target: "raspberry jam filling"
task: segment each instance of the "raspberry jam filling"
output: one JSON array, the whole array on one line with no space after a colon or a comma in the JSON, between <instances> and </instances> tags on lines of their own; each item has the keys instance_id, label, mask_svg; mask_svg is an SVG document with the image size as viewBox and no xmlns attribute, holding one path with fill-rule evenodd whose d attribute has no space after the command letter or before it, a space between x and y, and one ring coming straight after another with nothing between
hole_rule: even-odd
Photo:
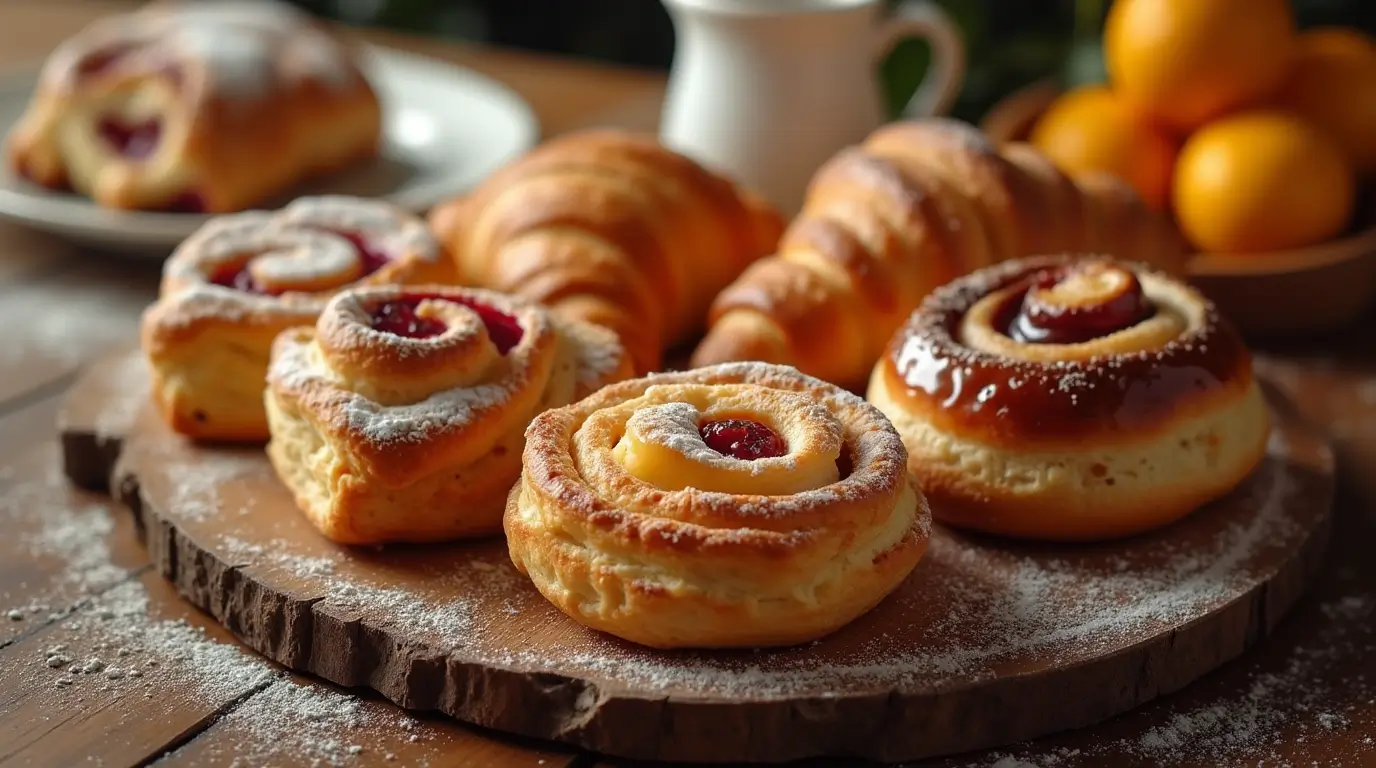
<instances>
[{"instance_id":1,"label":"raspberry jam filling","mask_svg":"<svg viewBox=\"0 0 1376 768\"><path fill-rule=\"evenodd\" d=\"M408 338L422 339L437 336L443 333L449 327L443 322L434 318L422 317L417 314L417 307L422 299L400 299L386 302L375 307L371 313L371 327L376 330Z\"/></svg>"},{"instance_id":2,"label":"raspberry jam filling","mask_svg":"<svg viewBox=\"0 0 1376 768\"><path fill-rule=\"evenodd\" d=\"M408 338L423 339L441 335L448 327L444 322L434 318L422 317L417 314L417 309L421 302L431 299L459 303L473 310L484 324L491 340L500 353L505 355L520 342L524 332L516 318L489 306L455 297L432 295L412 295L378 304L371 312L371 327L376 330Z\"/></svg>"},{"instance_id":3,"label":"raspberry jam filling","mask_svg":"<svg viewBox=\"0 0 1376 768\"><path fill-rule=\"evenodd\" d=\"M782 439L773 429L756 421L741 419L726 419L704 423L700 426L699 432L706 445L718 453L746 461L784 456L787 452L787 447Z\"/></svg>"},{"instance_id":4,"label":"raspberry jam filling","mask_svg":"<svg viewBox=\"0 0 1376 768\"><path fill-rule=\"evenodd\" d=\"M97 124L96 129L101 138L117 152L127 158L138 160L144 159L152 155L156 149L161 138L162 122L157 116L140 121L128 122L118 118L108 116L101 119Z\"/></svg>"},{"instance_id":5,"label":"raspberry jam filling","mask_svg":"<svg viewBox=\"0 0 1376 768\"><path fill-rule=\"evenodd\" d=\"M1001 325L1010 338L1023 343L1063 344L1083 343L1127 329L1151 317L1155 310L1147 299L1136 275L1129 270L1102 263L1090 264L1040 273L1032 279L1027 290L1012 299L1002 313Z\"/></svg>"},{"instance_id":6,"label":"raspberry jam filling","mask_svg":"<svg viewBox=\"0 0 1376 768\"><path fill-rule=\"evenodd\" d=\"M362 268L360 277L369 275L379 270L389 262L390 258L386 253L372 245L364 234L355 231L318 228L337 235L350 242L359 256ZM218 273L211 276L210 281L214 284L246 292L266 294L270 293L257 284L248 268L248 259L243 262L223 269ZM195 211L187 209L172 209L182 212L199 212L204 211L204 201L200 196L193 192L177 197L178 202L187 199L201 205L201 211Z\"/></svg>"}]
</instances>

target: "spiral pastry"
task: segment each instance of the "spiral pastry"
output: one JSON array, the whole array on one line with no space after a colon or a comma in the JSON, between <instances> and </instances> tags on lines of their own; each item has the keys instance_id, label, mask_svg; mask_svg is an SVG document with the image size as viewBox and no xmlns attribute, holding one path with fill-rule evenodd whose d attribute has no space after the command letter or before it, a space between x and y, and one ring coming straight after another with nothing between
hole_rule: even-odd
<instances>
[{"instance_id":1,"label":"spiral pastry","mask_svg":"<svg viewBox=\"0 0 1376 768\"><path fill-rule=\"evenodd\" d=\"M268 438L261 393L273 338L284 329L313 323L331 295L346 286L375 284L449 282L451 269L421 220L384 203L344 197L301 198L278 212L247 212L214 218L180 245L165 264L159 299L143 313L141 341L153 374L153 396L170 427L197 440L262 441Z\"/></svg>"},{"instance_id":2,"label":"spiral pastry","mask_svg":"<svg viewBox=\"0 0 1376 768\"><path fill-rule=\"evenodd\" d=\"M311 522L330 539L347 544L436 541L484 535L500 530L505 497L519 476L525 428L535 414L579 399L605 384L630 376L630 361L613 333L590 324L557 318L537 304L477 289L387 286L348 290L331 299L314 327L293 328L274 342L265 401L271 438L266 451L275 470Z\"/></svg>"},{"instance_id":3,"label":"spiral pastry","mask_svg":"<svg viewBox=\"0 0 1376 768\"><path fill-rule=\"evenodd\" d=\"M981 270L934 292L897 335L872 374L868 398L892 420L908 449L910 467L932 502L935 517L949 524L1019 537L1058 540L1093 540L1132 534L1171 522L1237 486L1262 459L1269 431L1269 413L1252 371L1250 354L1237 333L1198 292L1176 280L1137 264L1098 258L1060 256L1024 259Z\"/></svg>"},{"instance_id":4,"label":"spiral pastry","mask_svg":"<svg viewBox=\"0 0 1376 768\"><path fill-rule=\"evenodd\" d=\"M845 391L782 366L740 363L654 376L613 385L576 404L539 415L528 429L521 482L507 501L505 527L512 559L544 596L579 623L638 643L659 648L760 646L799 643L828 634L870 610L905 578L926 550L930 521L926 502L905 471L906 453L898 436L878 411Z\"/></svg>"}]
</instances>

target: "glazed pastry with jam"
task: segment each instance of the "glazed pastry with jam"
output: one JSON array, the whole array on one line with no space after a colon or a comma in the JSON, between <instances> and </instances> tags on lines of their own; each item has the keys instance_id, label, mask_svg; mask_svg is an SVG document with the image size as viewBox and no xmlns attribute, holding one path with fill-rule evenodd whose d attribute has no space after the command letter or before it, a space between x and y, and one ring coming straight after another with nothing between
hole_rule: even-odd
<instances>
[{"instance_id":1,"label":"glazed pastry with jam","mask_svg":"<svg viewBox=\"0 0 1376 768\"><path fill-rule=\"evenodd\" d=\"M245 209L310 177L336 170L377 154L382 130L382 110L350 47L292 6L272 0L220 0L201 2L163 2L100 20L60 45L45 64L35 96L8 142L8 160L15 172L51 189L72 189L110 208L218 213Z\"/></svg>"},{"instance_id":2,"label":"glazed pastry with jam","mask_svg":"<svg viewBox=\"0 0 1376 768\"><path fill-rule=\"evenodd\" d=\"M507 502L505 525L512 561L552 603L582 625L657 648L705 648L789 645L825 636L870 610L903 581L926 551L931 518L924 498L906 471L906 453L896 432L877 410L850 393L784 366L738 363L648 377L610 386L580 402L536 416L527 434L522 477Z\"/></svg>"},{"instance_id":3,"label":"glazed pastry with jam","mask_svg":"<svg viewBox=\"0 0 1376 768\"><path fill-rule=\"evenodd\" d=\"M1162 526L1229 492L1250 474L1264 455L1269 434L1269 413L1242 340L1208 300L1186 284L1142 265L1099 258L1061 256L1022 259L982 270L935 291L897 335L872 375L868 398L893 421L908 448L910 465L942 522L999 534L1046 540L1095 540L1129 535Z\"/></svg>"},{"instance_id":4,"label":"glazed pastry with jam","mask_svg":"<svg viewBox=\"0 0 1376 768\"><path fill-rule=\"evenodd\" d=\"M525 429L536 413L572 402L607 384L630 376L630 360L612 332L583 322L560 319L535 303L476 289L386 286L349 290L330 300L314 327L295 328L280 335L273 346L266 401L271 437L267 451L273 467L310 521L329 539L348 544L440 541L499 532L506 496L520 474Z\"/></svg>"},{"instance_id":5,"label":"glazed pastry with jam","mask_svg":"<svg viewBox=\"0 0 1376 768\"><path fill-rule=\"evenodd\" d=\"M331 295L350 285L447 282L453 272L422 220L385 203L346 197L301 198L278 212L246 212L214 218L181 244L165 264L159 299L143 313L141 332L142 348L151 365L153 396L167 422L176 431L196 439L258 442L269 437L263 407L263 384L273 337L287 328L313 323Z\"/></svg>"}]
</instances>

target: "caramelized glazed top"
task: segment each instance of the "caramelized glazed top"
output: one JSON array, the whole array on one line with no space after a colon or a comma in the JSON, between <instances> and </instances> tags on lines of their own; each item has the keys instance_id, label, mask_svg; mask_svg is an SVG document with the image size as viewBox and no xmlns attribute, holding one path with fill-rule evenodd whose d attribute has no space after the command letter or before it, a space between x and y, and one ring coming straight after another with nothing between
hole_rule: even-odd
<instances>
[{"instance_id":1,"label":"caramelized glazed top","mask_svg":"<svg viewBox=\"0 0 1376 768\"><path fill-rule=\"evenodd\" d=\"M1139 265L1061 256L1011 261L961 278L933 293L893 340L882 367L891 395L947 430L990 441L1060 442L1092 435L1151 431L1214 394L1242 389L1251 382L1250 355L1237 333L1222 318L1214 306L1191 288Z\"/></svg>"}]
</instances>

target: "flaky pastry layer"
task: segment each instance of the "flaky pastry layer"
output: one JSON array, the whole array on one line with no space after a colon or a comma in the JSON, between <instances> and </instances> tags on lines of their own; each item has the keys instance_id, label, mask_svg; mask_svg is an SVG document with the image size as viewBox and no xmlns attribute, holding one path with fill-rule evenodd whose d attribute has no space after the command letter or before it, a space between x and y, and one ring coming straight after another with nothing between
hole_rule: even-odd
<instances>
[{"instance_id":1,"label":"flaky pastry layer","mask_svg":"<svg viewBox=\"0 0 1376 768\"><path fill-rule=\"evenodd\" d=\"M630 374L630 361L612 333L601 328L557 318L539 306L480 290L423 286L370 288L345 292L330 302L314 328L297 328L283 334L274 343L265 402L271 437L267 451L275 470L305 515L327 537L346 544L437 541L491 534L500 529L505 497L519 474L525 428L534 414L564 404ZM456 336L486 332L466 304L499 310L520 323L523 336L514 347L465 370L465 381L436 387L424 349L473 354ZM420 294L430 302L449 305L449 330L435 338L407 339L367 326L367 311L379 303ZM463 360L447 356L450 368L465 369Z\"/></svg>"},{"instance_id":2,"label":"flaky pastry layer","mask_svg":"<svg viewBox=\"0 0 1376 768\"><path fill-rule=\"evenodd\" d=\"M931 500L935 518L950 524L1019 537L1055 540L1092 540L1129 535L1167 524L1235 488L1264 457L1270 429L1269 413L1241 339L1204 297L1175 279L1140 265L1105 262L1135 275L1151 313L1119 330L1075 343L1034 343L1011 337L1009 314L1036 275L1103 260L1074 257L1041 257L998 265L961 279L934 293L892 342L889 354L875 367L867 398L891 419L908 449L910 468Z\"/></svg>"},{"instance_id":3,"label":"flaky pastry layer","mask_svg":"<svg viewBox=\"0 0 1376 768\"><path fill-rule=\"evenodd\" d=\"M159 300L143 312L140 341L153 375L153 395L166 421L177 431L194 439L257 442L269 437L262 396L272 340L284 330L314 323L329 297L348 285L447 281L452 273L422 221L386 203L345 197L301 198L278 212L248 212L214 218L180 245L165 264ZM257 273L262 280L277 279L280 292L262 293L223 284L225 275L259 266ZM365 275L360 244L386 256L386 262Z\"/></svg>"},{"instance_id":4,"label":"flaky pastry layer","mask_svg":"<svg viewBox=\"0 0 1376 768\"><path fill-rule=\"evenodd\" d=\"M726 365L648 377L609 387L576 404L541 414L528 429L521 482L508 498L505 525L513 561L552 603L584 625L653 647L741 647L799 643L828 634L868 611L902 581L924 553L930 529L926 502L905 471L906 454L896 433L878 412L844 391L785 367L754 363ZM730 418L758 421L786 438L788 454L747 461L715 453L702 442L695 423Z\"/></svg>"}]
</instances>

